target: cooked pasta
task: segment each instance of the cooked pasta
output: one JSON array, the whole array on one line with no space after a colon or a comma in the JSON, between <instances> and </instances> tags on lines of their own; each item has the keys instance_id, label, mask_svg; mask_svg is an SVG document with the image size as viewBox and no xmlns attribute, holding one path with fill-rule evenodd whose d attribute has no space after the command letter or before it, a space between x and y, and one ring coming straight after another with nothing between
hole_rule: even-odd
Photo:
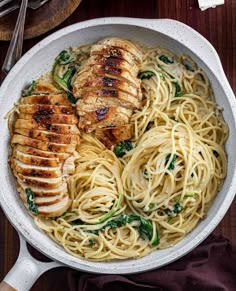
<instances>
[{"instance_id":1,"label":"cooked pasta","mask_svg":"<svg viewBox=\"0 0 236 291\"><path fill-rule=\"evenodd\" d=\"M221 113L222 109L216 104L209 80L205 73L186 55L178 56L167 50L159 48L142 48L144 55L143 60L139 67L139 77L141 81L142 95L141 106L133 111L130 121L134 128L134 133L130 141L130 147L123 156L116 156L116 147L108 149L91 133L81 133L81 144L77 146L78 156L76 162L76 173L68 178L68 188L72 204L68 211L60 217L50 218L35 216L35 223L53 239L64 247L70 254L90 260L101 261L117 259L138 258L146 255L151 251L172 246L184 238L207 214L209 208L215 196L221 187L227 172L227 159L224 146L228 136L228 128ZM77 54L80 55L80 49L76 49Z\"/></svg>"}]
</instances>

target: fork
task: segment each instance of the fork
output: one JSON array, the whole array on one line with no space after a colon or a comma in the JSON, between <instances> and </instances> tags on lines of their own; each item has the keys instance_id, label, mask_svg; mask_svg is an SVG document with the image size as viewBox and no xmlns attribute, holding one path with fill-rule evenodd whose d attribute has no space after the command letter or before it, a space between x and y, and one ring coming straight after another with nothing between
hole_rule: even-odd
<instances>
[{"instance_id":1,"label":"fork","mask_svg":"<svg viewBox=\"0 0 236 291\"><path fill-rule=\"evenodd\" d=\"M20 7L20 2L15 3L16 2L15 0L13 5L7 5L9 3L13 1L14 0L3 0L1 1L0 2L0 8L3 7L3 9L5 5L9 6L8 7L0 11L0 18L12 12ZM29 8L35 10L42 6L43 5L50 0L33 0L35 1L30 1L27 6Z\"/></svg>"},{"instance_id":2,"label":"fork","mask_svg":"<svg viewBox=\"0 0 236 291\"><path fill-rule=\"evenodd\" d=\"M36 9L44 4L49 0L28 0L22 0L19 13L16 24L7 53L6 57L3 64L2 69L6 74L10 71L15 64L20 58L22 54L23 40L24 32L24 28L26 13L27 8L29 4Z\"/></svg>"}]
</instances>

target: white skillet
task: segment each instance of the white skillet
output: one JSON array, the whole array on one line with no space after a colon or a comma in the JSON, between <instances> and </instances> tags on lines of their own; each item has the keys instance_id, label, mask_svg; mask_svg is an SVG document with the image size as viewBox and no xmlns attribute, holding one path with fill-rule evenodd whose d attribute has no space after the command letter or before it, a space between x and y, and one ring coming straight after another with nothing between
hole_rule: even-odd
<instances>
[{"instance_id":1,"label":"white skillet","mask_svg":"<svg viewBox=\"0 0 236 291\"><path fill-rule=\"evenodd\" d=\"M3 210L11 223L20 235L21 247L19 258L0 286L0 290L13 290L10 286L21 291L29 290L37 278L44 272L49 269L66 265L72 268L94 273L127 274L141 272L160 267L180 258L194 248L209 235L222 219L234 198L236 186L236 156L235 152L236 128L236 104L234 95L224 73L219 57L211 44L198 33L191 28L177 21L166 19L153 20L116 17L96 19L78 23L62 29L46 38L28 51L14 67L4 81L0 90L0 127L1 131L0 152L0 202ZM230 133L226 148L228 155L228 173L222 189L218 194L207 216L186 238L176 245L165 250L158 250L143 258L109 262L90 262L72 256L64 251L62 247L54 242L36 227L32 219L25 209L16 190L16 182L8 166L8 156L10 149L7 122L4 118L5 114L12 108L14 102L19 99L21 90L34 79L38 77L43 73L50 70L55 56L63 49L70 46L74 47L93 42L107 36L116 36L138 41L151 46L159 46L170 49L178 54L187 54L191 56L210 78L218 104L224 108L224 117L230 128ZM51 263L38 262L29 255L24 240L28 241L31 245L55 261Z\"/></svg>"}]
</instances>

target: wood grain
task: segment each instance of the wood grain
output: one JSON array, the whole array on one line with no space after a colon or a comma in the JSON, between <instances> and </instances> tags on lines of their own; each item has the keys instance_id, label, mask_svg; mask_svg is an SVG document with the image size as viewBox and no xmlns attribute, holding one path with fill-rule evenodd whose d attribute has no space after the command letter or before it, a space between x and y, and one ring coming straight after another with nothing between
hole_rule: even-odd
<instances>
[{"instance_id":1,"label":"wood grain","mask_svg":"<svg viewBox=\"0 0 236 291\"><path fill-rule=\"evenodd\" d=\"M48 31L57 26L61 23L73 13L78 6L82 0L50 0L37 10L27 9L27 13L25 27L25 31L24 38L29 39L42 34ZM19 11L18 9L12 13L0 19L0 40L10 40L11 38Z\"/></svg>"},{"instance_id":2,"label":"wood grain","mask_svg":"<svg viewBox=\"0 0 236 291\"><path fill-rule=\"evenodd\" d=\"M232 87L235 94L236 92L236 0L225 0L225 4L214 9L210 9L203 12L199 9L195 0L164 0L166 1L150 0L146 1L140 0L121 0L117 1L105 0L84 0L74 13L63 23L59 25L58 29L70 24L97 17L114 16L121 16L147 18L169 18L178 20L183 22L195 29L210 41L216 49L219 55L230 84ZM18 239L15 231L0 210L0 282L16 260L18 252ZM31 290L35 291L39 290L50 291L68 290L67 279L67 268L59 268L45 273L35 284ZM234 201L224 218L215 231L215 233L224 235L236 245L236 201ZM2 65L6 52L8 43L4 42L0 42L0 65ZM31 40L26 40L24 44L24 51L26 51L43 38L42 36ZM4 77L4 73L0 73L1 81Z\"/></svg>"}]
</instances>

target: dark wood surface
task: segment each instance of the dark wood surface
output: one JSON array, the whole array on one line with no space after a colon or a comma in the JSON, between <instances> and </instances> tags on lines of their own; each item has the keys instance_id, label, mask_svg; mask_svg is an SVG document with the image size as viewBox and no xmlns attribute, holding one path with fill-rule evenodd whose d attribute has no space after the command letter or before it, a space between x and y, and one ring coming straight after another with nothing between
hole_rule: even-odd
<instances>
[{"instance_id":1,"label":"dark wood surface","mask_svg":"<svg viewBox=\"0 0 236 291\"><path fill-rule=\"evenodd\" d=\"M169 18L178 20L187 24L199 32L211 42L218 52L228 79L235 94L236 92L236 0L225 0L225 4L216 8L201 12L198 6L198 2L194 0L145 0L121 0L117 1L113 0L83 0L83 2L71 16L53 31L71 24L85 20L98 17L115 16L121 16L147 18ZM0 282L16 260L19 249L19 244L18 237L16 232L7 220L0 208ZM59 290L65 290L65 284L67 277L67 268L62 268L49 271L43 275L38 280L31 290L42 290L46 291ZM236 244L236 201L234 201L223 220L214 232L223 235ZM25 52L44 37L52 32L52 31L44 35L24 42L24 50ZM8 42L0 42L0 65L1 67L8 47ZM5 74L1 73L0 77L2 82Z\"/></svg>"},{"instance_id":2,"label":"dark wood surface","mask_svg":"<svg viewBox=\"0 0 236 291\"><path fill-rule=\"evenodd\" d=\"M25 29L24 38L29 39L33 37L38 36L48 31L62 23L66 19L73 13L78 6L82 0L50 0L38 9L36 10L28 9L27 14L25 25ZM7 15L0 20L0 40L10 40L17 18L19 10L17 10L9 15Z\"/></svg>"}]
</instances>

